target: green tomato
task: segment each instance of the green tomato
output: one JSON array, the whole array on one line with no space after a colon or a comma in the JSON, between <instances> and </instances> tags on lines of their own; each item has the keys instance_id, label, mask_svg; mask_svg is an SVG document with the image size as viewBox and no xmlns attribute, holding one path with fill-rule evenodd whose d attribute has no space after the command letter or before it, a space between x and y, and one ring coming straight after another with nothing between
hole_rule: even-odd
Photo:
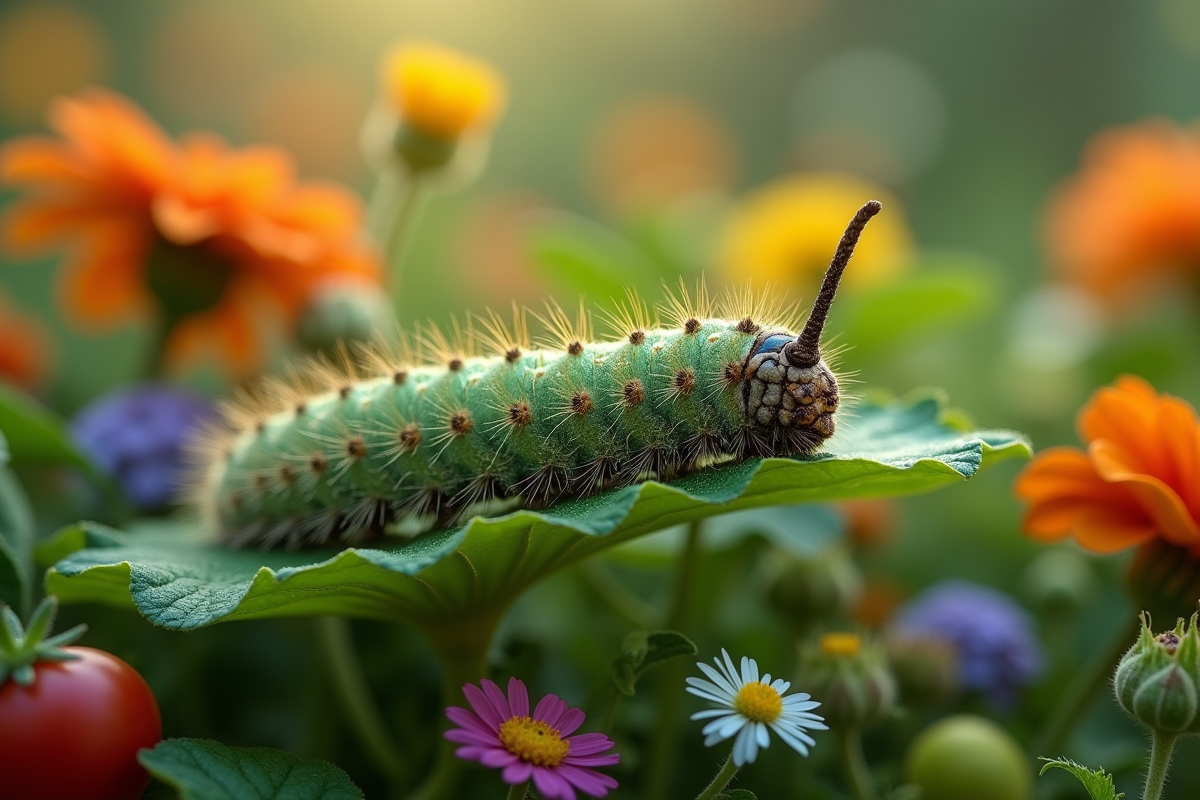
<instances>
[{"instance_id":1,"label":"green tomato","mask_svg":"<svg viewBox=\"0 0 1200 800\"><path fill-rule=\"evenodd\" d=\"M917 737L909 751L906 764L907 780L922 788L922 800L1029 800L1032 795L1032 779L1031 768L1021 748L1002 728L987 719L969 715L959 715L944 719L930 727Z\"/></svg>"}]
</instances>

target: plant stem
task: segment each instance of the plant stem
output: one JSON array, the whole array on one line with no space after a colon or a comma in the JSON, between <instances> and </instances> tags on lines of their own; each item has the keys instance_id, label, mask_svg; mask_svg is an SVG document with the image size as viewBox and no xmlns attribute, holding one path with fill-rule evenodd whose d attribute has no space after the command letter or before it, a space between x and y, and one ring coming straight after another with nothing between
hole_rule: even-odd
<instances>
[{"instance_id":1,"label":"plant stem","mask_svg":"<svg viewBox=\"0 0 1200 800\"><path fill-rule=\"evenodd\" d=\"M1088 665L1078 673L1051 712L1046 723L1032 743L1031 752L1035 755L1053 755L1061 752L1068 738L1101 689L1108 684L1117 663L1136 638L1140 623L1133 617L1118 630L1108 647L1102 648Z\"/></svg>"},{"instance_id":2,"label":"plant stem","mask_svg":"<svg viewBox=\"0 0 1200 800\"><path fill-rule=\"evenodd\" d=\"M589 587L603 602L626 622L635 628L648 629L654 616L650 605L624 586L603 563L594 558L582 562L579 566L580 573Z\"/></svg>"},{"instance_id":3,"label":"plant stem","mask_svg":"<svg viewBox=\"0 0 1200 800\"><path fill-rule=\"evenodd\" d=\"M1159 800L1164 786L1170 762L1178 735L1155 731L1152 736L1152 744L1149 768L1143 792L1143 800Z\"/></svg>"},{"instance_id":4,"label":"plant stem","mask_svg":"<svg viewBox=\"0 0 1200 800\"><path fill-rule=\"evenodd\" d=\"M335 690L352 729L374 764L393 787L402 784L406 777L399 749L391 739L371 695L355 651L348 620L341 617L327 616L316 618L317 634L333 680Z\"/></svg>"},{"instance_id":5,"label":"plant stem","mask_svg":"<svg viewBox=\"0 0 1200 800\"><path fill-rule=\"evenodd\" d=\"M696 800L711 800L726 788L740 769L733 763L732 751L725 761L718 773L706 788L697 796Z\"/></svg>"},{"instance_id":6,"label":"plant stem","mask_svg":"<svg viewBox=\"0 0 1200 800\"><path fill-rule=\"evenodd\" d=\"M384 239L384 256L389 269L393 286L399 285L403 273L404 259L416 222L420 215L424 194L420 179L412 172L397 177L398 184L389 198L390 211L386 223Z\"/></svg>"},{"instance_id":7,"label":"plant stem","mask_svg":"<svg viewBox=\"0 0 1200 800\"><path fill-rule=\"evenodd\" d=\"M877 800L877 794L862 752L860 730L854 729L840 731L839 741L844 770L854 796L858 800Z\"/></svg>"},{"instance_id":8,"label":"plant stem","mask_svg":"<svg viewBox=\"0 0 1200 800\"><path fill-rule=\"evenodd\" d=\"M520 784L512 785L509 790L506 796L506 800L524 800L527 796L530 785L530 780Z\"/></svg>"},{"instance_id":9,"label":"plant stem","mask_svg":"<svg viewBox=\"0 0 1200 800\"><path fill-rule=\"evenodd\" d=\"M442 702L444 706L463 704L462 686L467 683L476 683L487 676L487 654L493 634L504 609L500 607L479 618L456 620L421 626L421 630L437 654L442 668ZM456 796L455 791L462 762L455 754L456 745L443 737L439 740L434 767L423 783L408 796L406 800L445 800Z\"/></svg>"},{"instance_id":10,"label":"plant stem","mask_svg":"<svg viewBox=\"0 0 1200 800\"><path fill-rule=\"evenodd\" d=\"M683 694L686 665L682 659L672 659L661 667L656 716L657 722L650 748L650 771L644 796L657 798L670 796L670 786L673 776L678 740L677 719ZM694 583L701 552L701 522L694 522L689 524L676 575L671 604L666 617L666 628L680 632L687 626Z\"/></svg>"}]
</instances>

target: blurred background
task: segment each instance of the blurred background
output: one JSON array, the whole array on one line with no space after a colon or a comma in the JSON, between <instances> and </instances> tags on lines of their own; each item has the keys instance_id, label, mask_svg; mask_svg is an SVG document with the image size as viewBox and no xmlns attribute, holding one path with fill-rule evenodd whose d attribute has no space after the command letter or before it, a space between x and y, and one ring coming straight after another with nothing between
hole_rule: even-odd
<instances>
[{"instance_id":1,"label":"blurred background","mask_svg":"<svg viewBox=\"0 0 1200 800\"><path fill-rule=\"evenodd\" d=\"M117 0L4 2L0 2L0 139L43 131L47 102L90 85L110 86L138 103L174 137L195 129L215 131L235 145L272 143L292 153L304 178L339 181L369 199L376 178L360 154L360 129L377 93L380 54L400 39L431 39L489 60L509 83L509 101L478 179L431 198L388 291L400 324L553 297L573 309L578 295L601 306L633 284L653 303L663 284L705 276L711 288L752 281L807 303L844 224L860 203L878 194L886 208L867 233L830 322L859 395L939 386L981 426L1024 430L1038 447L1075 442L1074 413L1094 389L1126 371L1144 375L1160 390L1200 401L1198 283L1169 276L1112 298L1096 296L1057 264L1055 200L1080 173L1090 141L1100 133L1158 117L1186 127L1200 115L1200 4L1190 0L964 3L953 0L358 0ZM1029 563L1045 549L1023 538L1009 486L1018 466L1006 463L962 487L887 507L886 535L862 554L874 622L924 586L951 575L1003 588L1028 602ZM36 393L66 415L108 389L136 378L146 332L134 323L109 332L79 331L55 309L55 258L0 267L5 303L44 331ZM268 713L256 670L281 658L287 623L257 632L155 633L172 647L227 655L188 663L205 674L171 678L248 686L242 710L184 708L190 735L217 735L237 744L267 744L325 754L355 773L355 758L315 726L297 734L286 707L292 683L274 687L278 706ZM1065 660L1026 702L1032 707L1059 691L1071 668L1130 606L1115 589L1090 592L1069 626L1053 630ZM547 614L537 592L573 597L579 582L569 574L544 585L516 610L506 646L513 657L570 637L571 615ZM788 658L776 622L753 623L729 608L714 614L702 646L734 641ZM380 683L409 658L416 685L434 685L418 642L388 640L367 663ZM541 656L567 683L596 653L585 643ZM1097 711L1126 739L1122 758L1140 748L1140 733L1115 708ZM1086 558L1086 568L1114 588L1121 557ZM396 718L426 714L396 691ZM232 656L224 636L262 650ZM181 380L211 394L214 381L186 374ZM114 613L106 634L121 639L126 618ZM1200 754L1190 740L1180 746L1180 765ZM88 616L104 632L107 611Z\"/></svg>"}]
</instances>

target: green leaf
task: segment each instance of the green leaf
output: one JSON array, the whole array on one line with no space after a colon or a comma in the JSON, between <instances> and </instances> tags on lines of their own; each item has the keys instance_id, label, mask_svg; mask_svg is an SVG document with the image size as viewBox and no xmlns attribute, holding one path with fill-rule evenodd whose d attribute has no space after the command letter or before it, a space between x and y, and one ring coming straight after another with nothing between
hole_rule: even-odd
<instances>
[{"instance_id":1,"label":"green leaf","mask_svg":"<svg viewBox=\"0 0 1200 800\"><path fill-rule=\"evenodd\" d=\"M30 397L0 381L0 431L7 440L7 448L9 455L14 462L22 464L72 464L82 467L91 472L93 468L88 458L81 454L69 438L62 419Z\"/></svg>"},{"instance_id":2,"label":"green leaf","mask_svg":"<svg viewBox=\"0 0 1200 800\"><path fill-rule=\"evenodd\" d=\"M181 800L363 800L364 796L341 769L327 762L303 759L297 755L267 748L234 748L212 741L196 739L169 739L139 753L139 761L153 777L169 785L177 791Z\"/></svg>"},{"instance_id":3,"label":"green leaf","mask_svg":"<svg viewBox=\"0 0 1200 800\"><path fill-rule=\"evenodd\" d=\"M723 791L716 796L716 800L756 800L756 796L750 790L742 789L734 789Z\"/></svg>"},{"instance_id":4,"label":"green leaf","mask_svg":"<svg viewBox=\"0 0 1200 800\"><path fill-rule=\"evenodd\" d=\"M95 601L137 609L155 624L175 629L191 629L225 620L327 614L408 622L445 629L445 622L499 614L525 588L549 574L610 547L654 531L733 510L785 504L914 494L961 482L989 463L1030 454L1029 445L1021 435L1006 431L960 432L939 422L939 402L927 397L911 401L859 407L851 424L842 425L827 451L807 458L753 460L705 470L669 484L650 481L597 496L560 503L541 511L520 510L497 518L476 518L460 529L430 533L392 547L280 552L232 550L177 531L121 534L85 523L67 528L47 550L63 556L47 574L47 589L65 602Z\"/></svg>"},{"instance_id":5,"label":"green leaf","mask_svg":"<svg viewBox=\"0 0 1200 800\"><path fill-rule=\"evenodd\" d=\"M660 663L681 656L695 656L697 652L695 644L685 636L675 631L631 631L623 640L619 655L610 663L609 672L618 690L629 697L635 695L635 683L645 671Z\"/></svg>"},{"instance_id":6,"label":"green leaf","mask_svg":"<svg viewBox=\"0 0 1200 800\"><path fill-rule=\"evenodd\" d=\"M615 231L588 219L563 212L545 212L534 228L529 244L533 262L559 296L623 299L628 286L657 290L662 273L655 263L631 241Z\"/></svg>"},{"instance_id":7,"label":"green leaf","mask_svg":"<svg viewBox=\"0 0 1200 800\"><path fill-rule=\"evenodd\" d=\"M0 604L10 605L22 619L28 611L31 598L30 578L33 571L33 550L35 535L35 524L32 510L23 490L10 470L0 466Z\"/></svg>"},{"instance_id":8,"label":"green leaf","mask_svg":"<svg viewBox=\"0 0 1200 800\"><path fill-rule=\"evenodd\" d=\"M1049 769L1058 768L1068 771L1076 777L1083 785L1093 800L1121 800L1125 795L1116 791L1111 774L1106 773L1102 768L1093 771L1077 763L1067 759L1054 759L1042 757L1039 759L1047 762L1040 771L1039 775L1045 774Z\"/></svg>"},{"instance_id":9,"label":"green leaf","mask_svg":"<svg viewBox=\"0 0 1200 800\"><path fill-rule=\"evenodd\" d=\"M944 255L931 258L921 265L917 271L903 279L847 295L837 310L841 333L838 340L853 342L856 355L893 347L912 336L949 329L984 314L990 309L999 293L995 267L970 257Z\"/></svg>"}]
</instances>

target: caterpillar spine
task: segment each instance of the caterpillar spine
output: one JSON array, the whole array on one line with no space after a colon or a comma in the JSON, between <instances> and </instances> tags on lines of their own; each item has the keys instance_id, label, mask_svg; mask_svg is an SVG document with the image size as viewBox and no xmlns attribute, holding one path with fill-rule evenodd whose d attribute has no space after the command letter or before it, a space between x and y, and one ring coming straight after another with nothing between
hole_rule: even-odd
<instances>
[{"instance_id":1,"label":"caterpillar spine","mask_svg":"<svg viewBox=\"0 0 1200 800\"><path fill-rule=\"evenodd\" d=\"M763 456L809 455L833 434L840 400L838 382L821 353L819 341L835 291L862 229L880 205L872 200L855 215L841 240L804 328L797 336L778 320L779 309L751 308L749 294L726 298L726 315L714 316L704 287L672 298L664 310L674 323L670 328L652 324L645 306L637 298L606 316L621 336L613 341L592 341L584 308L574 321L555 305L539 318L554 338L551 343L531 347L524 313L516 308L511 326L494 313L455 327L451 338L432 327L418 329L416 344L439 355L436 364L415 365L407 339L394 352L372 349L357 364L349 356L265 383L261 392L241 395L225 407L226 428L204 436L193 503L232 546L288 547L365 544L385 535L456 524L473 514L517 506L537 507L650 478L666 479L724 462ZM495 356L474 355L474 339L482 339Z\"/></svg>"}]
</instances>

